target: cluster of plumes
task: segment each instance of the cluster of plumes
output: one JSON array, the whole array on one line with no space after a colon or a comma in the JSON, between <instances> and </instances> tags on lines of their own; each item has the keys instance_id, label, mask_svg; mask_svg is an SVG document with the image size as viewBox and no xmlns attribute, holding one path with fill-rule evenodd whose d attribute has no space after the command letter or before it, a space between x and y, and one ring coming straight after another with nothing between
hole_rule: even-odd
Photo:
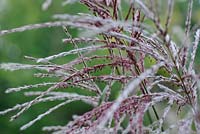
<instances>
[{"instance_id":1,"label":"cluster of plumes","mask_svg":"<svg viewBox=\"0 0 200 134\"><path fill-rule=\"evenodd\" d=\"M161 23L160 16L157 5L157 1L152 0L144 2L139 0L128 1L112 0L80 0L80 2L88 7L92 14L81 14L77 15L59 14L54 16L58 21L29 25L9 30L0 31L0 35L46 27L62 26L68 38L62 40L65 43L72 43L75 49L43 58L25 57L39 64L30 65L30 64L7 63L1 64L0 67L7 70L34 69L45 71L47 72L35 74L36 77L57 77L60 81L55 82L41 83L33 85L28 85L21 87L7 89L6 93L16 92L32 88L37 88L47 86L51 86L43 92L25 92L25 95L30 96L38 95L32 101L17 105L0 113L5 114L11 111L18 110L17 114L11 117L11 121L17 118L34 104L50 101L62 101L62 103L58 104L28 123L21 127L22 130L26 129L45 116L62 106L74 101L80 100L93 106L93 110L75 118L65 126L54 126L44 127L44 131L52 131L56 134L69 133L69 134L82 133L139 133L169 133L177 131L181 133L199 133L200 129L199 88L200 88L199 77L194 68L194 61L200 38L200 29L196 30L193 43L190 42L190 35L193 0L188 0L188 7L185 30L185 39L182 45L177 45L171 38L169 31L169 27L173 12L174 0L168 0L167 4L165 22L164 27ZM68 30L68 26L85 29L89 37L72 38ZM90 96L72 93L62 92L56 90L61 88L66 92L68 87L82 88L86 92L91 92L95 95ZM70 62L62 65L56 63L52 61L72 54L79 56ZM175 112L174 109L185 114L184 119L173 113L173 118L176 118L176 122L167 122L170 117L170 112ZM119 91L119 96L113 100L111 97L111 89L115 92ZM45 9L51 4L51 0L47 0L43 5ZM129 5L127 12L124 14L122 4ZM89 44L87 47L79 48L79 43ZM75 0L68 0L63 3L77 2ZM104 89L100 88L101 81L104 85ZM165 105L164 111L159 104ZM151 20L152 24L144 23ZM188 106L189 110L183 108ZM151 65L144 65L151 62ZM194 128L191 127L194 122Z\"/></svg>"}]
</instances>

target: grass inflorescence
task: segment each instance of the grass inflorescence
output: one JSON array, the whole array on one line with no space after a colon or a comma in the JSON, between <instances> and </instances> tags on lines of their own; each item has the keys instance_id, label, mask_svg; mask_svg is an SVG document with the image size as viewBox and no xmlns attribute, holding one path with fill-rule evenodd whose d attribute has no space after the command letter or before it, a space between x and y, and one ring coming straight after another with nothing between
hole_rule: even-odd
<instances>
[{"instance_id":1,"label":"grass inflorescence","mask_svg":"<svg viewBox=\"0 0 200 134\"><path fill-rule=\"evenodd\" d=\"M191 24L193 4L193 0L187 0L188 7L185 20L184 34L184 40L182 44L176 44L170 31L174 5L178 3L174 0L161 1L157 0L132 0L128 1L112 0L64 0L63 5L79 2L84 5L90 10L91 14L84 13L80 13L76 15L64 14L57 14L52 17L57 20L38 24L31 24L8 30L4 30L0 31L0 36L5 36L12 33L21 32L28 30L50 27L62 27L67 37L63 39L63 43L69 43L73 44L74 49L46 57L38 58L28 56L24 57L33 61L33 64L7 63L0 64L0 68L12 71L18 70L35 69L40 71L33 76L42 78L51 77L57 79L57 81L42 82L34 85L25 85L20 87L7 89L6 93L25 91L25 96L37 96L32 100L15 106L0 112L0 116L16 110L19 111L11 117L11 120L15 120L34 105L39 103L53 101L61 101L56 105L21 127L21 130L27 129L45 116L51 113L55 110L74 101L82 101L92 106L92 110L85 113L83 115L74 117L74 119L64 126L48 126L43 128L44 131L49 131L55 134L94 133L120 133L124 134L133 133L171 133L178 132L183 134L196 133L200 133L199 90L200 86L199 75L194 68L196 54L200 38L200 29L196 29L195 33L191 31ZM58 64L55 60L69 55L76 55L78 57L65 64ZM81 29L83 32L80 37L72 37L68 29L70 27ZM47 10L53 0L46 0L42 6L42 9ZM44 91L28 91L30 88L49 87ZM159 10L159 5L166 4L163 17ZM76 88L82 89L86 94L77 94ZM69 87L74 89L74 93L66 92ZM182 112L185 116L183 117L177 116ZM79 44L88 44L83 47ZM174 118L174 122L169 120ZM188 107L186 111L184 107Z\"/></svg>"}]
</instances>

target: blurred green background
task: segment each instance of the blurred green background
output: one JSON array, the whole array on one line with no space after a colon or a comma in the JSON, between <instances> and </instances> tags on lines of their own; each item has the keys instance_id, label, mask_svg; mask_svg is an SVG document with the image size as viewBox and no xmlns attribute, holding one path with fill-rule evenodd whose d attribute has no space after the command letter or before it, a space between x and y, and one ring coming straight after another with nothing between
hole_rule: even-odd
<instances>
[{"instance_id":1,"label":"blurred green background","mask_svg":"<svg viewBox=\"0 0 200 134\"><path fill-rule=\"evenodd\" d=\"M51 28L36 30L28 31L20 33L12 34L0 37L0 63L8 62L31 63L31 62L23 57L26 55L36 57L43 57L47 56L72 49L74 47L70 44L63 44L62 39L67 37L63 31L61 26L60 28ZM20 26L28 24L38 23L45 22L52 20L52 15L62 13L75 14L87 9L80 5L81 4L75 6L73 5L62 7L61 4L61 0L54 1L47 11L42 11L41 6L44 1L39 0L33 1L21 0L17 1L11 0L0 0L0 30L9 29ZM53 103L49 103L39 104L35 106L29 111L25 112L25 114L13 122L9 122L9 117L15 113L12 113L4 116L0 116L0 134L10 134L21 133L36 134L45 133L41 131L42 126L55 125L65 125L72 118L72 114L76 113L80 115L92 108L85 104L81 102L75 102L65 106L57 110L50 115L46 117L30 128L24 131L20 132L19 128L24 124L35 118L39 114L43 113L44 111L58 103L56 102ZM30 97L24 97L23 93L4 94L6 88L12 87L16 87L28 84L40 83L42 79L33 77L33 74L37 71L33 70L21 71L16 71L12 72L0 70L0 111L31 99ZM70 31L73 36L77 36L77 32L75 29ZM68 62L72 57L67 57L60 62Z\"/></svg>"},{"instance_id":2,"label":"blurred green background","mask_svg":"<svg viewBox=\"0 0 200 134\"><path fill-rule=\"evenodd\" d=\"M66 37L61 27L59 28L52 28L35 30L18 33L11 34L0 37L0 63L9 62L28 63L32 63L23 57L26 55L36 57L43 57L69 50L73 48L71 44L63 44L62 39ZM87 8L79 4L73 5L69 5L62 7L61 4L62 0L58 0L54 1L47 11L42 11L41 8L43 1L39 0L17 0L19 1L11 0L0 0L0 30L13 28L28 24L44 22L52 20L52 14L64 13L75 14L81 12L86 12ZM19 131L19 127L33 119L38 115L57 103L55 102L51 103L38 104L26 112L19 118L13 122L9 122L9 118L13 113L4 116L0 116L0 134L7 134L24 133L30 134L35 133L39 134L44 132L41 131L42 126L55 125L65 125L71 118L72 114L78 114L80 115L92 108L91 107L81 102L75 102L65 106L57 110L43 119L38 122L34 125L26 130L21 132ZM10 72L2 70L0 70L0 111L13 106L17 103L21 103L31 99L28 97L24 97L22 93L6 94L4 92L6 88L12 87L16 87L28 84L40 83L42 79L33 77L35 70L21 71ZM175 4L175 11L173 15L171 31L178 43L181 36L177 33L180 33L185 23L185 14L187 10L187 3L183 1ZM197 0L195 0L193 12L192 26L199 26L200 22L200 5ZM71 58L75 58L70 56L63 59L59 62L65 63L64 62L70 61ZM78 33L76 29L71 29L70 33L75 37ZM196 68L199 68L200 58L196 58ZM163 4L164 7L167 4ZM198 53L197 57L200 56Z\"/></svg>"}]
</instances>

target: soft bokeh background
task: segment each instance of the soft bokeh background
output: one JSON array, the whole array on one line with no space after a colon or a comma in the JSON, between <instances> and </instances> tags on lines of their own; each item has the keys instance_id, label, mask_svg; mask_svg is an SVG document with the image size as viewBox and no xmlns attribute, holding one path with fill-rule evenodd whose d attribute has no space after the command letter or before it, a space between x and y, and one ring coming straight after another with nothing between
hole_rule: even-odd
<instances>
[{"instance_id":1,"label":"soft bokeh background","mask_svg":"<svg viewBox=\"0 0 200 134\"><path fill-rule=\"evenodd\" d=\"M53 28L36 30L28 31L20 33L12 34L0 37L0 62L10 62L29 63L31 62L23 57L26 55L37 57L43 57L58 53L62 51L66 51L73 48L71 44L63 44L61 39L66 37L61 27L59 28ZM52 17L53 14L63 13L67 13L74 14L86 9L82 6L78 5L74 6L69 6L61 7L61 0L54 1L52 7L51 5L47 11L42 11L41 6L43 1L39 0L33 1L22 0L18 1L12 0L0 0L0 30L8 29L20 26L27 24L39 23L48 21L53 20ZM85 113L83 111L88 111L91 107L80 102L76 102L68 105L55 111L51 116L48 116L32 127L22 132L19 131L20 126L26 123L57 103L47 103L41 104L34 106L30 111L24 112L26 113L14 122L9 122L9 118L10 114L0 117L0 134L9 134L20 133L39 134L45 132L41 132L42 126L49 125L64 125L71 119L72 113L81 114ZM32 84L41 82L41 79L35 78L33 76L34 70L21 71L9 72L0 70L0 111L15 105L17 103L21 103L31 99L27 97L24 97L22 93L6 94L4 92L6 88L21 86L27 84ZM74 36L76 36L77 32L76 30L71 30L70 33ZM63 61L65 62L69 61L72 57L68 57Z\"/></svg>"},{"instance_id":2,"label":"soft bokeh background","mask_svg":"<svg viewBox=\"0 0 200 134\"><path fill-rule=\"evenodd\" d=\"M9 62L29 63L31 62L24 58L24 56L27 55L35 57L43 57L69 50L73 48L71 44L63 44L61 40L66 37L66 36L61 28L51 28L47 29L43 29L28 31L20 33L16 33L7 35L0 37L0 63ZM85 12L87 8L78 4L74 5L70 5L62 7L61 4L61 0L52 1L54 2L47 11L42 11L41 6L43 1L39 0L0 0L0 30L12 28L27 24L45 22L51 20L52 14L65 13L75 14L83 11ZM44 132L41 131L42 126L55 125L65 125L71 118L72 114L81 114L91 109L91 107L81 102L75 102L65 106L57 110L43 119L38 122L27 130L20 132L19 129L22 125L33 119L38 115L57 103L50 103L38 104L26 112L20 118L13 122L9 122L9 118L11 114L4 116L0 116L0 134L28 133L29 134L35 133L39 134ZM0 70L0 111L15 105L17 103L21 103L31 99L32 98L24 97L22 93L6 94L4 92L6 88L21 86L27 84L32 84L41 82L41 79L33 77L35 70L21 71L9 72ZM183 36L179 35L182 29L178 26L184 26L185 22L185 14L187 10L187 5L184 0L180 1L176 3L172 21L173 25L170 31L174 34L174 38L179 42L179 39ZM200 23L200 6L199 1L195 0L193 12L192 26L193 27L196 23L198 27ZM198 53L196 60L196 69L198 69L200 64L200 56ZM77 36L77 29L70 29L70 33L74 36ZM64 63L75 57L67 57L60 62ZM46 82L49 79L45 79Z\"/></svg>"}]
</instances>

